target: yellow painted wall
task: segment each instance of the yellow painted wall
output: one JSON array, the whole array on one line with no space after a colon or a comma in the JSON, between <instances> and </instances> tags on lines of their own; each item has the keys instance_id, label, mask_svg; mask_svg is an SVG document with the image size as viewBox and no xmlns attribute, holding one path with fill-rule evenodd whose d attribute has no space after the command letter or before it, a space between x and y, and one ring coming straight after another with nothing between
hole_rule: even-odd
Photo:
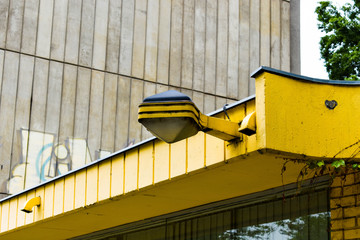
<instances>
[{"instance_id":1,"label":"yellow painted wall","mask_svg":"<svg viewBox=\"0 0 360 240\"><path fill-rule=\"evenodd\" d=\"M310 82L298 80L266 72L257 77L256 82L256 103L258 130L257 134L261 140L258 147L284 152L300 154L302 157L315 158L348 158L350 157L359 158L359 156L351 156L359 146L360 136L360 127L358 127L358 121L360 118L360 85L340 85ZM328 109L325 104L326 100L330 101L335 100L338 105L332 110Z\"/></svg>"}]
</instances>

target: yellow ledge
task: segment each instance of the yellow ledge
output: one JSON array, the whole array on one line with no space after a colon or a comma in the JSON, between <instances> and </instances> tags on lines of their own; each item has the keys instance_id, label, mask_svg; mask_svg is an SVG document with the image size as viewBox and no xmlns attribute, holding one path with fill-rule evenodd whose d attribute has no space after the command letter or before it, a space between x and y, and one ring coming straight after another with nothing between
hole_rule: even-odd
<instances>
[{"instance_id":1,"label":"yellow ledge","mask_svg":"<svg viewBox=\"0 0 360 240\"><path fill-rule=\"evenodd\" d=\"M289 159L299 160L314 159L328 160L351 157L356 161L360 156L351 156L359 146L360 132L357 122L360 117L360 87L358 83L332 82L306 78L267 68L261 68L254 75L256 79L256 97L251 97L231 105L227 111L232 121L239 122L252 112L256 112L256 134L237 141L227 142L206 134L200 133L188 139L169 145L154 138L118 152L109 157L20 193L0 201L0 239L65 239L201 205L265 190L282 185L281 170L285 161ZM284 184L295 182L302 165L294 161L287 164L287 169L284 175ZM42 204L31 213L25 213L20 210L26 201L39 195ZM224 114L219 110L212 115L224 119ZM335 109L330 109L333 100L337 102Z\"/></svg>"}]
</instances>

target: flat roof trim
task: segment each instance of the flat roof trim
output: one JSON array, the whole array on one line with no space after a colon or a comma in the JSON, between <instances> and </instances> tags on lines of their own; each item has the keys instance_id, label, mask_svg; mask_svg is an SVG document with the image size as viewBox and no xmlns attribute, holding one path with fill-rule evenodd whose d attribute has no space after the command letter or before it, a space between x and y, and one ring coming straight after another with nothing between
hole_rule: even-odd
<instances>
[{"instance_id":1,"label":"flat roof trim","mask_svg":"<svg viewBox=\"0 0 360 240\"><path fill-rule=\"evenodd\" d=\"M307 82L311 82L323 84L338 85L342 85L347 86L351 85L360 86L360 81L356 81L336 80L330 80L314 78L304 76L279 70L264 66L261 66L261 67L254 71L250 76L254 78L261 74L265 72L271 73L277 75L286 77L298 80Z\"/></svg>"}]
</instances>

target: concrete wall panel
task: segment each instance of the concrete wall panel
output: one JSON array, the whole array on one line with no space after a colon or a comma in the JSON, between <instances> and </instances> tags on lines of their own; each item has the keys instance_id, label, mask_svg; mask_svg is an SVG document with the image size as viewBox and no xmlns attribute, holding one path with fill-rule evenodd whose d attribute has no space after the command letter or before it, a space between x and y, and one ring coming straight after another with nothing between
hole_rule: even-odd
<instances>
[{"instance_id":1,"label":"concrete wall panel","mask_svg":"<svg viewBox=\"0 0 360 240\"><path fill-rule=\"evenodd\" d=\"M1 125L0 130L0 142L1 146L0 151L0 163L1 165L0 178L7 179L9 175L10 169L11 156L11 152L13 141L15 114L16 102L17 94L19 59L19 54L14 53L10 52L6 52L4 62L4 71L3 75L4 79L2 84L3 86L1 94L0 111L0 121ZM4 191L5 186L3 184L1 187L1 191Z\"/></svg>"},{"instance_id":2,"label":"concrete wall panel","mask_svg":"<svg viewBox=\"0 0 360 240\"><path fill-rule=\"evenodd\" d=\"M52 25L53 15L54 5L54 1L52 0L40 0L39 6L38 27L37 32L37 36L36 55L41 57L48 58L49 58L50 54L51 41Z\"/></svg>"},{"instance_id":3,"label":"concrete wall panel","mask_svg":"<svg viewBox=\"0 0 360 240\"><path fill-rule=\"evenodd\" d=\"M134 19L135 4L135 0L128 0L123 2L122 6L121 25L120 49L119 72L120 73L129 76L131 75L131 71L132 55L133 49Z\"/></svg>"},{"instance_id":4,"label":"concrete wall panel","mask_svg":"<svg viewBox=\"0 0 360 240\"><path fill-rule=\"evenodd\" d=\"M53 23L52 29L51 48L51 58L55 60L64 61L65 41L66 34L68 7L68 0L59 0L54 2L54 6Z\"/></svg>"},{"instance_id":5,"label":"concrete wall panel","mask_svg":"<svg viewBox=\"0 0 360 240\"><path fill-rule=\"evenodd\" d=\"M95 7L95 0L90 0L86 1L83 1L82 5L81 24L80 38L79 61L79 65L90 67L92 66L93 48L94 40L93 42L94 34L94 29Z\"/></svg>"},{"instance_id":6,"label":"concrete wall panel","mask_svg":"<svg viewBox=\"0 0 360 240\"><path fill-rule=\"evenodd\" d=\"M147 8L147 20L146 33L145 68L145 73L144 79L152 81L156 81L157 75L157 68L158 60L157 62L158 50L158 40L159 18L159 0L149 1Z\"/></svg>"},{"instance_id":7,"label":"concrete wall panel","mask_svg":"<svg viewBox=\"0 0 360 240\"><path fill-rule=\"evenodd\" d=\"M80 0L69 0L68 4L67 23L66 34L65 57L65 61L71 63L76 64L79 62L78 61L80 34L81 19L82 1Z\"/></svg>"},{"instance_id":8,"label":"concrete wall panel","mask_svg":"<svg viewBox=\"0 0 360 240\"><path fill-rule=\"evenodd\" d=\"M96 69L105 70L106 54L107 35L108 21L109 1L107 0L97 0L96 2L95 25L94 33L93 54L93 62L92 67Z\"/></svg>"},{"instance_id":9,"label":"concrete wall panel","mask_svg":"<svg viewBox=\"0 0 360 240\"><path fill-rule=\"evenodd\" d=\"M116 120L117 104L117 100L118 82L117 75L113 74L105 74L104 91L104 98L103 103L104 101L102 125L101 146L101 150L109 151L110 152L114 152L115 148L115 133L114 129L116 129Z\"/></svg>"},{"instance_id":10,"label":"concrete wall panel","mask_svg":"<svg viewBox=\"0 0 360 240\"><path fill-rule=\"evenodd\" d=\"M110 0L109 5L108 27L107 34L107 39L106 52L107 50L106 59L106 63L105 70L114 73L118 73L119 61L119 55L121 27L121 13L122 1L118 0Z\"/></svg>"},{"instance_id":11,"label":"concrete wall panel","mask_svg":"<svg viewBox=\"0 0 360 240\"><path fill-rule=\"evenodd\" d=\"M227 0L223 1L213 0L122 0L30 0L0 1L0 142L0 162L3 168L0 172L0 184L2 193L13 193L41 182L150 137L150 133L137 122L137 107L145 97L171 89L177 90L189 95L201 111L207 113L254 93L254 81L249 77L250 73L260 65L275 67L287 71L296 68L298 53L292 58L290 51L297 52L293 48L294 37L292 32L297 19L298 3L281 0ZM77 200L64 208L71 208L74 204L81 205L85 203L78 193L74 193ZM167 173L153 177L158 181L172 175ZM84 184L70 179L64 184ZM125 189L115 189L115 196Z\"/></svg>"},{"instance_id":12,"label":"concrete wall panel","mask_svg":"<svg viewBox=\"0 0 360 240\"><path fill-rule=\"evenodd\" d=\"M22 37L21 51L25 53L31 54L34 55L36 46L37 36L38 17L39 9L39 0L26 0L25 2L23 22Z\"/></svg>"},{"instance_id":13,"label":"concrete wall panel","mask_svg":"<svg viewBox=\"0 0 360 240\"><path fill-rule=\"evenodd\" d=\"M217 31L217 0L208 0L206 6L206 27L205 50L205 81L204 88L206 93L215 94L216 87L216 53L217 37L216 39Z\"/></svg>"},{"instance_id":14,"label":"concrete wall panel","mask_svg":"<svg viewBox=\"0 0 360 240\"><path fill-rule=\"evenodd\" d=\"M197 0L195 1L194 32L194 61L193 66L194 70L193 77L193 89L200 91L204 91L205 72L205 45L206 23L206 1Z\"/></svg>"},{"instance_id":15,"label":"concrete wall panel","mask_svg":"<svg viewBox=\"0 0 360 240\"><path fill-rule=\"evenodd\" d=\"M158 48L157 71L157 82L165 84L168 84L169 80L169 66L170 48L171 16L171 0L160 0L159 27Z\"/></svg>"},{"instance_id":16,"label":"concrete wall panel","mask_svg":"<svg viewBox=\"0 0 360 240\"><path fill-rule=\"evenodd\" d=\"M172 2L172 8L171 31L170 54L170 65L169 84L175 86L180 86L181 82L181 74L182 42L182 37L183 15L183 0L176 0Z\"/></svg>"},{"instance_id":17,"label":"concrete wall panel","mask_svg":"<svg viewBox=\"0 0 360 240\"><path fill-rule=\"evenodd\" d=\"M19 1L10 1L9 15L8 18L7 36L6 41L6 48L12 50L18 51L20 50L21 42L21 33L23 20L24 2L23 0Z\"/></svg>"},{"instance_id":18,"label":"concrete wall panel","mask_svg":"<svg viewBox=\"0 0 360 240\"><path fill-rule=\"evenodd\" d=\"M0 3L0 47L4 48L6 43L6 37L8 20L9 10L9 1L7 0L1 0Z\"/></svg>"}]
</instances>

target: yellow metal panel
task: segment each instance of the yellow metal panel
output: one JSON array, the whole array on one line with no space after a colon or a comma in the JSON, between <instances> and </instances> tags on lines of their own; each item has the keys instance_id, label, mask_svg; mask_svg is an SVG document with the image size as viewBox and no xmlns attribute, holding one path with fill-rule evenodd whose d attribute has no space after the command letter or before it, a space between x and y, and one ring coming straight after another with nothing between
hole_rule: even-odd
<instances>
[{"instance_id":1,"label":"yellow metal panel","mask_svg":"<svg viewBox=\"0 0 360 240\"><path fill-rule=\"evenodd\" d=\"M255 134L256 132L256 113L254 110L254 112L247 114L245 118L242 121L238 130L240 132L244 134L249 136Z\"/></svg>"},{"instance_id":2,"label":"yellow metal panel","mask_svg":"<svg viewBox=\"0 0 360 240\"><path fill-rule=\"evenodd\" d=\"M1 221L1 232L7 231L8 230L9 222L9 200L2 203L2 209L1 214L2 212Z\"/></svg>"},{"instance_id":3,"label":"yellow metal panel","mask_svg":"<svg viewBox=\"0 0 360 240\"><path fill-rule=\"evenodd\" d=\"M210 117L205 115L201 115L200 123L201 121L201 123L204 127L206 133L222 139L228 141L235 139L242 138L242 134L238 131L239 127L239 126L238 122L234 122L215 117Z\"/></svg>"},{"instance_id":4,"label":"yellow metal panel","mask_svg":"<svg viewBox=\"0 0 360 240\"><path fill-rule=\"evenodd\" d=\"M122 154L112 158L111 181L111 197L117 196L123 194L124 192L124 155Z\"/></svg>"},{"instance_id":5,"label":"yellow metal panel","mask_svg":"<svg viewBox=\"0 0 360 240\"><path fill-rule=\"evenodd\" d=\"M99 163L99 182L98 199L99 201L107 199L110 197L111 182L110 177L111 179L111 159L109 159L109 160Z\"/></svg>"},{"instance_id":6,"label":"yellow metal panel","mask_svg":"<svg viewBox=\"0 0 360 240\"><path fill-rule=\"evenodd\" d=\"M225 142L222 140L217 138L210 135L205 134L206 138L205 140L206 142L205 151L205 160L206 166L210 166L210 165L224 161L224 149L226 142Z\"/></svg>"},{"instance_id":7,"label":"yellow metal panel","mask_svg":"<svg viewBox=\"0 0 360 240\"><path fill-rule=\"evenodd\" d=\"M17 220L17 227L23 226L25 223L25 219L26 215L25 212L21 211L19 211L24 205L26 201L26 194L23 194L18 197L18 203Z\"/></svg>"},{"instance_id":8,"label":"yellow metal panel","mask_svg":"<svg viewBox=\"0 0 360 240\"><path fill-rule=\"evenodd\" d=\"M230 159L234 157L245 154L246 150L246 141L244 141L245 136L242 141L236 140L229 142L228 141L225 145L225 159ZM227 110L228 113L231 121L237 122L239 123L246 115L246 108L245 104L243 104L239 106L238 107Z\"/></svg>"},{"instance_id":9,"label":"yellow metal panel","mask_svg":"<svg viewBox=\"0 0 360 240\"><path fill-rule=\"evenodd\" d=\"M44 197L41 197L41 202L40 206L42 210L43 208L43 218L47 218L53 216L54 212L54 184L52 181L52 183L45 185L45 193ZM35 214L35 220L38 220L36 213ZM36 196L40 196L38 194L38 191L36 191Z\"/></svg>"},{"instance_id":10,"label":"yellow metal panel","mask_svg":"<svg viewBox=\"0 0 360 240\"><path fill-rule=\"evenodd\" d=\"M65 186L64 178L62 178L56 181L55 180L54 193L54 215L56 215L62 213L64 210L64 184Z\"/></svg>"},{"instance_id":11,"label":"yellow metal panel","mask_svg":"<svg viewBox=\"0 0 360 240\"><path fill-rule=\"evenodd\" d=\"M239 122L243 120L243 119L246 115L246 104L242 104L233 108L227 109L227 112L229 116L230 120L230 121L239 123ZM218 117L223 119L228 120L228 119L222 112Z\"/></svg>"},{"instance_id":12,"label":"yellow metal panel","mask_svg":"<svg viewBox=\"0 0 360 240\"><path fill-rule=\"evenodd\" d=\"M324 84L307 81L301 81L269 73L265 73L257 76L257 96L264 96L264 98L256 101L258 107L266 110L259 114L265 117L266 148L284 152L289 152L304 155L310 157L346 158L353 155L352 154L358 146L360 131L358 124L358 119L360 119L360 93L359 95L360 86L352 85L344 85ZM329 109L325 104L326 101L333 101L337 101L337 106L333 109ZM352 147L348 147L354 144L356 144Z\"/></svg>"},{"instance_id":13,"label":"yellow metal panel","mask_svg":"<svg viewBox=\"0 0 360 240\"><path fill-rule=\"evenodd\" d=\"M12 198L14 199L10 199L9 219L9 225L8 229L10 230L16 227L17 221L17 213L19 212L18 209L18 198Z\"/></svg>"},{"instance_id":14,"label":"yellow metal panel","mask_svg":"<svg viewBox=\"0 0 360 240\"><path fill-rule=\"evenodd\" d=\"M34 216L34 221L42 220L44 218L45 208L45 198L44 187L40 187L35 190L35 197L39 197L41 198L41 202L40 206L37 206L33 208ZM49 211L53 212L53 201L50 202L51 206L49 206ZM48 187L53 189L53 184L53 183L48 184L51 185L52 185L52 187ZM53 197L53 195L49 196L52 197Z\"/></svg>"},{"instance_id":15,"label":"yellow metal panel","mask_svg":"<svg viewBox=\"0 0 360 240\"><path fill-rule=\"evenodd\" d=\"M250 152L256 151L257 149L257 138L255 133L254 135L248 136L244 135L244 138L247 149L246 150L247 153ZM250 113L255 111L256 110L255 105L255 100L253 100L246 103L246 115ZM256 118L257 120L257 117Z\"/></svg>"},{"instance_id":16,"label":"yellow metal panel","mask_svg":"<svg viewBox=\"0 0 360 240\"><path fill-rule=\"evenodd\" d=\"M155 140L155 152L154 173L154 183L157 183L161 181L169 179L169 166L169 144L166 143L159 140Z\"/></svg>"},{"instance_id":17,"label":"yellow metal panel","mask_svg":"<svg viewBox=\"0 0 360 240\"><path fill-rule=\"evenodd\" d=\"M133 149L135 150L130 150L125 156L125 163L124 161L125 169L125 186L124 193L126 193L137 189L138 187L138 149Z\"/></svg>"},{"instance_id":18,"label":"yellow metal panel","mask_svg":"<svg viewBox=\"0 0 360 240\"><path fill-rule=\"evenodd\" d=\"M194 136L188 139L188 165L187 172L189 172L205 167L205 159L204 161L205 153L205 148L204 150L205 142L205 137L203 132L197 132L199 133Z\"/></svg>"},{"instance_id":19,"label":"yellow metal panel","mask_svg":"<svg viewBox=\"0 0 360 240\"><path fill-rule=\"evenodd\" d=\"M74 209L75 193L75 174L71 174L73 175L66 176L64 182L65 186L64 197L64 212L69 211Z\"/></svg>"},{"instance_id":20,"label":"yellow metal panel","mask_svg":"<svg viewBox=\"0 0 360 240\"><path fill-rule=\"evenodd\" d=\"M0 215L1 213L0 218L0 233L1 231L2 217L2 204L0 204Z\"/></svg>"},{"instance_id":21,"label":"yellow metal panel","mask_svg":"<svg viewBox=\"0 0 360 240\"><path fill-rule=\"evenodd\" d=\"M186 173L186 158L187 154L186 149L186 144L187 140L185 138L184 140L174 143L170 145L171 154L170 155L171 160L170 163L170 174L171 178L181 175Z\"/></svg>"},{"instance_id":22,"label":"yellow metal panel","mask_svg":"<svg viewBox=\"0 0 360 240\"><path fill-rule=\"evenodd\" d=\"M86 205L89 205L97 202L98 198L98 164L97 164L87 168L86 185Z\"/></svg>"},{"instance_id":23,"label":"yellow metal panel","mask_svg":"<svg viewBox=\"0 0 360 240\"><path fill-rule=\"evenodd\" d=\"M153 163L154 149L153 142L151 142L147 144L140 147L139 154L139 185L138 187L140 188L154 184L153 183L153 170L154 166Z\"/></svg>"},{"instance_id":24,"label":"yellow metal panel","mask_svg":"<svg viewBox=\"0 0 360 240\"><path fill-rule=\"evenodd\" d=\"M79 208L85 206L86 190L86 169L84 169L76 173L75 178L75 208Z\"/></svg>"},{"instance_id":25,"label":"yellow metal panel","mask_svg":"<svg viewBox=\"0 0 360 240\"><path fill-rule=\"evenodd\" d=\"M255 101L257 117L256 118L256 126L257 124L256 137L257 145L258 149L264 149L266 146L266 135L265 114L265 110L266 112L265 105L265 97L263 94L265 91L265 75L263 74L256 78L256 96Z\"/></svg>"},{"instance_id":26,"label":"yellow metal panel","mask_svg":"<svg viewBox=\"0 0 360 240\"><path fill-rule=\"evenodd\" d=\"M25 215L25 224L29 224L34 222L34 216L35 212L34 211ZM26 195L26 200L28 200L35 197L35 190L33 190L29 192Z\"/></svg>"}]
</instances>

